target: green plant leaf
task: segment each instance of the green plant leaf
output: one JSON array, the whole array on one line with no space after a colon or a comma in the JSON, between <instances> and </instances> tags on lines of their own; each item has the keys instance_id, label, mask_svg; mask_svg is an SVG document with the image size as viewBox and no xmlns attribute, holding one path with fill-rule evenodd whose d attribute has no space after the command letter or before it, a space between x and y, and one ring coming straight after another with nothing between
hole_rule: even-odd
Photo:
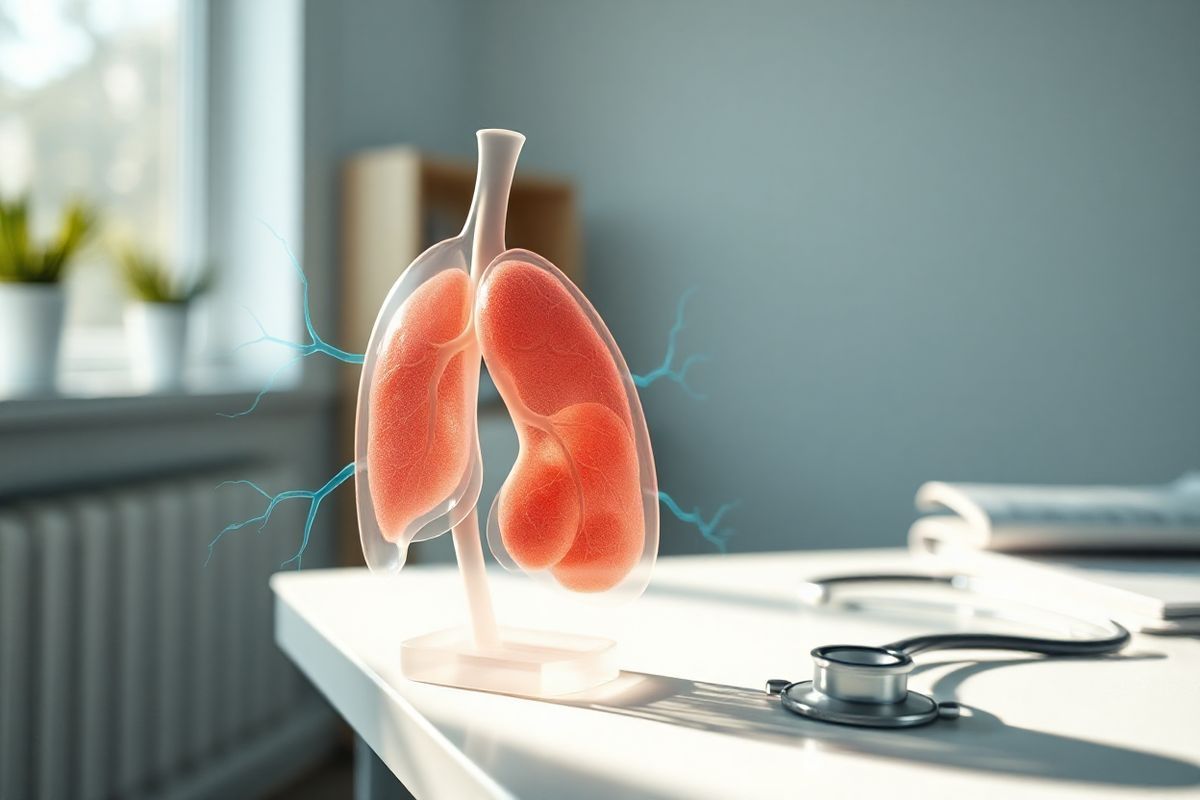
<instances>
[{"instance_id":1,"label":"green plant leaf","mask_svg":"<svg viewBox=\"0 0 1200 800\"><path fill-rule=\"evenodd\" d=\"M134 299L152 303L189 303L208 290L214 282L214 271L211 264L207 264L190 277L180 278L157 256L128 246L120 251L118 257L127 290Z\"/></svg>"},{"instance_id":2,"label":"green plant leaf","mask_svg":"<svg viewBox=\"0 0 1200 800\"><path fill-rule=\"evenodd\" d=\"M79 248L83 246L95 228L96 216L88 205L78 200L72 201L64 210L57 233L48 244L40 247L33 242L29 227L29 200L26 195L9 200L0 200L0 280L22 282L38 282L47 283L59 281L66 267Z\"/></svg>"}]
</instances>

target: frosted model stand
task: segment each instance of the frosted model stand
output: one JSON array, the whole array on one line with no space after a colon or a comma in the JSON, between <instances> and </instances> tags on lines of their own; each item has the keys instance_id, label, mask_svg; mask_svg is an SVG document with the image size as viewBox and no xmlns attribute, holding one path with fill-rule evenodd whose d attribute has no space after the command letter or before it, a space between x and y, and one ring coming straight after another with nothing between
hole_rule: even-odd
<instances>
[{"instance_id":1,"label":"frosted model stand","mask_svg":"<svg viewBox=\"0 0 1200 800\"><path fill-rule=\"evenodd\" d=\"M615 642L606 639L553 632L498 627L494 616L483 556L476 512L472 511L468 518L452 529L454 547L467 598L470 628L444 630L409 639L401 646L401 669L406 678L423 682L533 697L549 697L581 691L603 684L617 677L619 672L614 655Z\"/></svg>"},{"instance_id":2,"label":"frosted model stand","mask_svg":"<svg viewBox=\"0 0 1200 800\"><path fill-rule=\"evenodd\" d=\"M404 676L422 682L528 696L552 696L586 690L618 677L613 641L585 636L498 627L494 615L482 549L478 515L474 507L478 497L481 469L477 440L473 444L475 473L463 478L461 494L416 532L395 542L382 537L369 491L369 476L360 449L370 417L369 397L375 361L386 341L397 308L415 288L412 283L443 269L469 267L472 286L478 289L480 272L505 250L505 224L510 187L524 136L509 131L487 130L478 132L479 164L473 202L461 235L427 250L402 274L374 326L360 394L358 421L360 450L357 469L360 524L364 553L372 569L394 571L403 566L409 542L441 534L449 525L466 596L470 628L444 630L409 639L402 644L401 666ZM477 342L461 351L478 369L479 351ZM456 267L440 263L458 258ZM473 409L471 435L476 435ZM411 272L415 277L404 285Z\"/></svg>"}]
</instances>

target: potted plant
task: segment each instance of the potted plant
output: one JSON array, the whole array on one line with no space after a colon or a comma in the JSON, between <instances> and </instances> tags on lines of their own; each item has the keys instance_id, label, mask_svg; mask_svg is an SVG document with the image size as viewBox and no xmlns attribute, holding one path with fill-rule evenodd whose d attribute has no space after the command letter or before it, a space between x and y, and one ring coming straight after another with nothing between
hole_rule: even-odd
<instances>
[{"instance_id":1,"label":"potted plant","mask_svg":"<svg viewBox=\"0 0 1200 800\"><path fill-rule=\"evenodd\" d=\"M65 303L61 280L68 265L95 228L95 217L89 206L77 200L64 208L57 232L44 244L35 242L30 230L29 198L20 197L12 200L0 199L0 396L46 393L54 390Z\"/></svg>"},{"instance_id":2,"label":"potted plant","mask_svg":"<svg viewBox=\"0 0 1200 800\"><path fill-rule=\"evenodd\" d=\"M168 268L161 258L128 246L120 252L120 263L125 284L130 296L124 317L134 382L139 389L149 392L170 391L181 387L186 350L188 309L192 301L204 293L211 285L212 271L208 266L187 277Z\"/></svg>"}]
</instances>

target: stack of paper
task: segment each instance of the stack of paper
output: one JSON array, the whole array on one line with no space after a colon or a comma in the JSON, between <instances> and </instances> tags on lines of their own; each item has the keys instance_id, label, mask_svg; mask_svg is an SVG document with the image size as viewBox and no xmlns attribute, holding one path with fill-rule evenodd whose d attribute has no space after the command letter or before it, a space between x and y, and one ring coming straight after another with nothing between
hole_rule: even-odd
<instances>
[{"instance_id":1,"label":"stack of paper","mask_svg":"<svg viewBox=\"0 0 1200 800\"><path fill-rule=\"evenodd\" d=\"M992 587L1011 589L1028 603L1080 613L1105 614L1138 631L1158 633L1200 633L1200 474L1194 473L1162 487L1060 487L927 483L917 493L917 507L931 514L916 521L910 532L910 548L937 561L938 568L975 575Z\"/></svg>"}]
</instances>

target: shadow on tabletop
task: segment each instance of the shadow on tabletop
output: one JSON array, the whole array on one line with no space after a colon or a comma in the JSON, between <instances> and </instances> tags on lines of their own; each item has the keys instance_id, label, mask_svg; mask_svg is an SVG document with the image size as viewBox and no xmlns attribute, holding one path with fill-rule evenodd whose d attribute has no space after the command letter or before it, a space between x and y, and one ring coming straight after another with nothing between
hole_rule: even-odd
<instances>
[{"instance_id":1,"label":"shadow on tabletop","mask_svg":"<svg viewBox=\"0 0 1200 800\"><path fill-rule=\"evenodd\" d=\"M778 699L759 690L644 673L622 672L617 680L593 691L547 701L736 737L811 749L873 755L969 770L980 770L1079 783L1150 787L1188 787L1200 784L1200 766L1178 758L1007 725L994 714L966 705L963 718L910 729L888 730L851 727L804 719L781 708ZM959 661L927 662L917 669L961 665L938 679L930 692L940 700L950 700L967 679L984 671L1040 661L1037 657L991 661ZM1157 653L1106 657L1127 660L1161 658Z\"/></svg>"}]
</instances>

